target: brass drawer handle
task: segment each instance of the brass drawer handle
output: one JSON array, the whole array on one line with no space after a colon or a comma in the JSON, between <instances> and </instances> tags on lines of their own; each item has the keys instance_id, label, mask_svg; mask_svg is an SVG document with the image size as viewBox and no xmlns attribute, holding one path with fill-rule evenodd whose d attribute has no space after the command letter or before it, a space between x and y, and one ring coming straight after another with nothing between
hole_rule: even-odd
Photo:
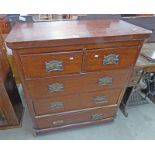
<instances>
[{"instance_id":1,"label":"brass drawer handle","mask_svg":"<svg viewBox=\"0 0 155 155\"><path fill-rule=\"evenodd\" d=\"M45 65L46 71L50 72L51 71L62 71L63 69L63 62L62 61L52 60L54 61L45 62Z\"/></svg>"},{"instance_id":2,"label":"brass drawer handle","mask_svg":"<svg viewBox=\"0 0 155 155\"><path fill-rule=\"evenodd\" d=\"M112 85L112 78L110 77L103 77L99 79L98 82L99 86L106 85Z\"/></svg>"},{"instance_id":3,"label":"brass drawer handle","mask_svg":"<svg viewBox=\"0 0 155 155\"><path fill-rule=\"evenodd\" d=\"M105 96L97 96L94 98L94 102L97 104L108 102L107 99L107 97Z\"/></svg>"},{"instance_id":4,"label":"brass drawer handle","mask_svg":"<svg viewBox=\"0 0 155 155\"><path fill-rule=\"evenodd\" d=\"M55 102L50 105L50 109L63 109L64 107L64 103L62 102Z\"/></svg>"},{"instance_id":5,"label":"brass drawer handle","mask_svg":"<svg viewBox=\"0 0 155 155\"><path fill-rule=\"evenodd\" d=\"M95 114L91 115L91 120L96 121L94 120L99 120L103 119L103 114Z\"/></svg>"},{"instance_id":6,"label":"brass drawer handle","mask_svg":"<svg viewBox=\"0 0 155 155\"><path fill-rule=\"evenodd\" d=\"M117 64L119 63L119 55L117 54L108 54L110 55L105 55L103 61L103 63L104 65Z\"/></svg>"},{"instance_id":7,"label":"brass drawer handle","mask_svg":"<svg viewBox=\"0 0 155 155\"><path fill-rule=\"evenodd\" d=\"M64 124L64 120L56 120L58 121L54 121L52 124L55 126L60 126Z\"/></svg>"},{"instance_id":8,"label":"brass drawer handle","mask_svg":"<svg viewBox=\"0 0 155 155\"><path fill-rule=\"evenodd\" d=\"M57 92L64 91L64 85L60 83L52 83L54 84L49 84L48 86L48 90L51 92Z\"/></svg>"}]
</instances>

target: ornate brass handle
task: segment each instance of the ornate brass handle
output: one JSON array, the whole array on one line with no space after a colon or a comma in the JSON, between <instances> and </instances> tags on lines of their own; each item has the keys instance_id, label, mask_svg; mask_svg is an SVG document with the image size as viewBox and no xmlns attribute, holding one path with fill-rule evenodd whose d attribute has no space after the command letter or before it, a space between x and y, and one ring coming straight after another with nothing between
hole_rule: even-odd
<instances>
[{"instance_id":1,"label":"ornate brass handle","mask_svg":"<svg viewBox=\"0 0 155 155\"><path fill-rule=\"evenodd\" d=\"M59 126L64 124L64 120L56 120L58 121L54 121L52 124L55 126Z\"/></svg>"},{"instance_id":2,"label":"ornate brass handle","mask_svg":"<svg viewBox=\"0 0 155 155\"><path fill-rule=\"evenodd\" d=\"M60 109L64 108L64 103L62 102L55 102L50 105L50 109Z\"/></svg>"},{"instance_id":3,"label":"ornate brass handle","mask_svg":"<svg viewBox=\"0 0 155 155\"><path fill-rule=\"evenodd\" d=\"M59 71L63 70L63 62L62 61L52 60L54 61L45 62L45 67L48 72L53 71Z\"/></svg>"},{"instance_id":4,"label":"ornate brass handle","mask_svg":"<svg viewBox=\"0 0 155 155\"><path fill-rule=\"evenodd\" d=\"M99 79L98 82L99 86L104 85L112 85L112 78L110 77L103 77Z\"/></svg>"},{"instance_id":5,"label":"ornate brass handle","mask_svg":"<svg viewBox=\"0 0 155 155\"><path fill-rule=\"evenodd\" d=\"M60 83L52 83L54 84L49 84L48 86L48 90L51 92L55 92L64 91L64 85Z\"/></svg>"},{"instance_id":6,"label":"ornate brass handle","mask_svg":"<svg viewBox=\"0 0 155 155\"><path fill-rule=\"evenodd\" d=\"M119 62L119 55L117 54L108 54L110 55L105 55L103 60L103 64L107 65L112 64L118 64Z\"/></svg>"},{"instance_id":7,"label":"ornate brass handle","mask_svg":"<svg viewBox=\"0 0 155 155\"><path fill-rule=\"evenodd\" d=\"M91 120L96 121L94 120L99 120L103 119L103 114L95 114L91 115Z\"/></svg>"},{"instance_id":8,"label":"ornate brass handle","mask_svg":"<svg viewBox=\"0 0 155 155\"><path fill-rule=\"evenodd\" d=\"M94 102L97 104L108 102L107 99L107 97L105 96L97 96L94 98Z\"/></svg>"}]
</instances>

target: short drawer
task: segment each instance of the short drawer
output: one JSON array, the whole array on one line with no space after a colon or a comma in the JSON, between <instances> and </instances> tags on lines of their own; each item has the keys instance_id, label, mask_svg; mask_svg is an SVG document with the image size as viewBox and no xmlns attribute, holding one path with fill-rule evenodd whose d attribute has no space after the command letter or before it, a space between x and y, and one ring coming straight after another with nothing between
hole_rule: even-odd
<instances>
[{"instance_id":1,"label":"short drawer","mask_svg":"<svg viewBox=\"0 0 155 155\"><path fill-rule=\"evenodd\" d=\"M106 49L102 49L86 50L84 55L84 59L83 70L86 71L104 70L115 69L121 68L125 68L130 66L134 64L135 64L137 56L138 56L138 47L123 48L123 47L121 48L116 48Z\"/></svg>"},{"instance_id":2,"label":"short drawer","mask_svg":"<svg viewBox=\"0 0 155 155\"><path fill-rule=\"evenodd\" d=\"M80 92L102 91L111 88L121 88L126 83L127 83L128 74L130 73L131 69L123 69L125 70L120 70L106 71L90 73L79 75L72 75L58 77L44 78L39 79L29 80L26 81L28 88L30 91L31 95L33 98L34 99L46 98L55 96L59 96L63 95L72 94Z\"/></svg>"},{"instance_id":3,"label":"short drawer","mask_svg":"<svg viewBox=\"0 0 155 155\"><path fill-rule=\"evenodd\" d=\"M69 111L76 110L84 109L89 108L97 107L110 105L117 104L117 102L121 89L114 89L110 90L100 91L95 92L85 93L70 95L60 96L52 98L36 100L34 102L34 106L36 114L37 115L41 115L53 113L57 113Z\"/></svg>"},{"instance_id":4,"label":"short drawer","mask_svg":"<svg viewBox=\"0 0 155 155\"><path fill-rule=\"evenodd\" d=\"M74 112L68 113L64 113L55 115L45 116L38 117L35 119L35 123L36 123L38 129L49 128L54 128L64 126L87 122L93 122L107 118L115 116L116 112L117 106L110 106L106 107L102 107L93 109L89 109L81 111Z\"/></svg>"},{"instance_id":5,"label":"short drawer","mask_svg":"<svg viewBox=\"0 0 155 155\"><path fill-rule=\"evenodd\" d=\"M81 70L82 56L82 52L78 51L73 51L75 52L64 52L42 54L38 54L22 55L20 56L23 67L24 73L26 78L45 77L49 77L49 76L65 74L74 73L79 73Z\"/></svg>"}]
</instances>

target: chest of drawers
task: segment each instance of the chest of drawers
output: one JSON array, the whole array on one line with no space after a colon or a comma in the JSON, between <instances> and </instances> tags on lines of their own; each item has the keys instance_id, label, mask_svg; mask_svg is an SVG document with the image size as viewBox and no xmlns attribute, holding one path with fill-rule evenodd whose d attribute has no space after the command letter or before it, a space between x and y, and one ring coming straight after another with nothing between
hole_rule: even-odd
<instances>
[{"instance_id":1,"label":"chest of drawers","mask_svg":"<svg viewBox=\"0 0 155 155\"><path fill-rule=\"evenodd\" d=\"M84 125L101 123L113 120L116 115L118 106L128 80L132 72L135 63L145 38L147 38L151 32L147 30L119 20L87 20L85 21L67 21L35 23L25 23L17 24L6 39L7 44L13 51L14 56L19 73L22 80L23 89L25 94L27 104L33 121L35 133L39 134L60 129Z\"/></svg>"}]
</instances>

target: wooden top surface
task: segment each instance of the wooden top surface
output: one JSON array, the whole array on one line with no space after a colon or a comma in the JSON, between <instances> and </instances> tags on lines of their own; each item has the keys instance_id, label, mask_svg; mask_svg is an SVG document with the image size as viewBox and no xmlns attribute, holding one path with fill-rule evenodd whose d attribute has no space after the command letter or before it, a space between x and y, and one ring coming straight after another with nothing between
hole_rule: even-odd
<instances>
[{"instance_id":1,"label":"wooden top surface","mask_svg":"<svg viewBox=\"0 0 155 155\"><path fill-rule=\"evenodd\" d=\"M7 44L10 48L15 48L34 47L38 47L64 45L74 44L95 43L99 43L107 41L117 41L117 40L121 41L135 39L143 39L148 36L152 32L150 31L145 29L123 21L116 19L112 20L92 20L70 21L63 21L47 22L25 23L17 23L13 28L6 40Z\"/></svg>"}]
</instances>

